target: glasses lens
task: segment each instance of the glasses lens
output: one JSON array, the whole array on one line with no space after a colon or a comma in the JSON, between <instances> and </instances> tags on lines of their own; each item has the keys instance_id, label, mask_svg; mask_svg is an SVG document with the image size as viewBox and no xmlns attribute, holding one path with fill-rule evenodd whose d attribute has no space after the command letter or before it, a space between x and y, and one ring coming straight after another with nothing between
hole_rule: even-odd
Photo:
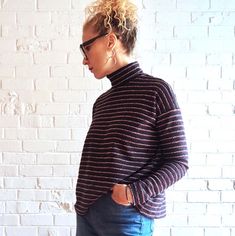
<instances>
[{"instance_id":1,"label":"glasses lens","mask_svg":"<svg viewBox=\"0 0 235 236\"><path fill-rule=\"evenodd\" d=\"M84 49L82 45L81 44L80 49L81 53L85 60L86 58L87 60L87 56Z\"/></svg>"}]
</instances>

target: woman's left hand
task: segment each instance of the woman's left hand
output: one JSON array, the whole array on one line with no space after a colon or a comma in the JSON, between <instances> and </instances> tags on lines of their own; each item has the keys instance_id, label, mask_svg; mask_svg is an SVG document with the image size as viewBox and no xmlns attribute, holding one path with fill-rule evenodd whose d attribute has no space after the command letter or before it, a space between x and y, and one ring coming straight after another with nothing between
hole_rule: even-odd
<instances>
[{"instance_id":1,"label":"woman's left hand","mask_svg":"<svg viewBox=\"0 0 235 236\"><path fill-rule=\"evenodd\" d=\"M132 198L129 187L125 184L115 184L112 189L112 199L117 203L121 205L123 205L127 206L131 204L132 202Z\"/></svg>"}]
</instances>

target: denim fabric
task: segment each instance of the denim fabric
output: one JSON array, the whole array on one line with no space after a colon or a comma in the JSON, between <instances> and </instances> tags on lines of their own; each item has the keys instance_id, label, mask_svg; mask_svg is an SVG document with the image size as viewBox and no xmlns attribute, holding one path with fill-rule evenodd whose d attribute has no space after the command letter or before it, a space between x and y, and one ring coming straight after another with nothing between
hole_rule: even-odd
<instances>
[{"instance_id":1,"label":"denim fabric","mask_svg":"<svg viewBox=\"0 0 235 236\"><path fill-rule=\"evenodd\" d=\"M113 200L110 193L106 194L108 195L103 196L94 203L89 209L86 215L84 216L77 215L77 231L76 236L152 236L153 230L154 220L149 218L142 215L132 206L124 206L117 203Z\"/></svg>"}]
</instances>

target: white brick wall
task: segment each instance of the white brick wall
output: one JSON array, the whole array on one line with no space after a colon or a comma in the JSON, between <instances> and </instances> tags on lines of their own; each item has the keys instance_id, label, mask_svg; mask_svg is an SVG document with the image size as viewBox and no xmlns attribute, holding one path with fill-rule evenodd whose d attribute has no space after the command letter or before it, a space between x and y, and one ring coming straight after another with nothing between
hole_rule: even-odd
<instances>
[{"instance_id":1,"label":"white brick wall","mask_svg":"<svg viewBox=\"0 0 235 236\"><path fill-rule=\"evenodd\" d=\"M91 118L92 105L96 98L111 85L109 81L96 81L81 64L82 58L79 51L84 8L90 1L72 0L1 0L0 5L0 236L42 236L51 235L75 236L75 215L73 207L75 200L75 185L83 143ZM167 190L168 216L164 219L156 221L156 236L235 236L235 75L235 0L135 0L139 8L140 22L138 43L135 54L145 71L168 81L175 89L184 117L190 152L190 169L186 177Z\"/></svg>"}]
</instances>

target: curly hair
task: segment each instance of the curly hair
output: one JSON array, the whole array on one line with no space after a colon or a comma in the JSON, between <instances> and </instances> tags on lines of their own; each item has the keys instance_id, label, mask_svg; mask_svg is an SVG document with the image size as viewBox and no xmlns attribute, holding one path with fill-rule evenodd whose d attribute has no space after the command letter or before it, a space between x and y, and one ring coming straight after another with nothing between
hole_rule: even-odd
<instances>
[{"instance_id":1,"label":"curly hair","mask_svg":"<svg viewBox=\"0 0 235 236\"><path fill-rule=\"evenodd\" d=\"M137 7L132 3L128 0L97 0L86 8L86 20L84 24L84 28L88 26L92 26L94 31L95 32L101 34L112 32L114 32L117 37L121 42L127 53L130 54L133 50L135 46L137 35Z\"/></svg>"}]
</instances>

